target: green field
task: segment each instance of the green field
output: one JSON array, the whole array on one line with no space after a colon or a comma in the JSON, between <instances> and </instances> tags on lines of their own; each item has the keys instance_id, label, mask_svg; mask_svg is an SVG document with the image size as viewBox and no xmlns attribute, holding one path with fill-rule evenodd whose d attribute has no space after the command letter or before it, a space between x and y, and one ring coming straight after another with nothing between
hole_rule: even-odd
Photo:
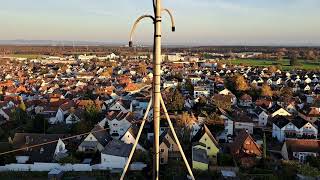
<instances>
[{"instance_id":1,"label":"green field","mask_svg":"<svg viewBox=\"0 0 320 180\"><path fill-rule=\"evenodd\" d=\"M300 60L298 61L300 65L298 66L290 66L290 61L287 59L277 61L275 60L270 60L250 59L237 59L235 60L223 60L219 62L221 62L229 64L230 63L234 65L256 66L263 67L268 67L273 65L278 66L280 66L282 70L302 69L309 70L320 70L320 62L319 60L315 61Z\"/></svg>"},{"instance_id":2,"label":"green field","mask_svg":"<svg viewBox=\"0 0 320 180\"><path fill-rule=\"evenodd\" d=\"M19 58L36 59L41 57L41 55L33 54L32 54L11 54L7 56Z\"/></svg>"}]
</instances>

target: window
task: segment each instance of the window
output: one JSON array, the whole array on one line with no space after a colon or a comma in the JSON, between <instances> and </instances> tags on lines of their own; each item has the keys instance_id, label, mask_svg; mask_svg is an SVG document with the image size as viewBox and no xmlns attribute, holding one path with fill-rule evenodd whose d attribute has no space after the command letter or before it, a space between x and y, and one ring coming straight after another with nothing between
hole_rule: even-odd
<instances>
[{"instance_id":1,"label":"window","mask_svg":"<svg viewBox=\"0 0 320 180\"><path fill-rule=\"evenodd\" d=\"M161 149L162 154L164 151L164 149Z\"/></svg>"},{"instance_id":2,"label":"window","mask_svg":"<svg viewBox=\"0 0 320 180\"><path fill-rule=\"evenodd\" d=\"M208 150L212 149L210 148L212 147L207 147Z\"/></svg>"}]
</instances>

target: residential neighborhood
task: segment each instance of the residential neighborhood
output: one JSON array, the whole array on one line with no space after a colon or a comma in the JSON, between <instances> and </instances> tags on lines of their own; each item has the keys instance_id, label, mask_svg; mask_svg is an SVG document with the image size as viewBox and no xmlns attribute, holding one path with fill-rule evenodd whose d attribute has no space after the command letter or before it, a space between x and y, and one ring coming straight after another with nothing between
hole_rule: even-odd
<instances>
[{"instance_id":1,"label":"residential neighborhood","mask_svg":"<svg viewBox=\"0 0 320 180\"><path fill-rule=\"evenodd\" d=\"M161 84L162 94L175 130L190 165L196 176L203 179L218 178L226 179L269 178L276 175L279 179L314 176L311 172L319 172L320 164L319 154L320 90L320 72L315 70L292 69L285 70L275 65L270 66L236 65L227 61L233 61L233 57L228 57L223 53L213 60L199 53L185 53L177 52L164 55L163 60ZM92 54L84 54L76 56L45 56L24 59L8 56L0 56L0 172L46 172L57 173L61 171L70 172L96 172L104 171L112 174L116 177L121 173L127 162L152 95L152 83L153 73L150 52L141 52L139 56L117 53L111 53L104 56ZM172 177L187 179L187 172L173 134L163 113L160 125L160 165L165 168L159 173L166 179ZM149 179L152 173L153 139L154 135L152 110L146 115L147 119L129 168L131 175L143 179ZM239 57L261 56L261 53L253 54L237 53Z\"/></svg>"}]
</instances>

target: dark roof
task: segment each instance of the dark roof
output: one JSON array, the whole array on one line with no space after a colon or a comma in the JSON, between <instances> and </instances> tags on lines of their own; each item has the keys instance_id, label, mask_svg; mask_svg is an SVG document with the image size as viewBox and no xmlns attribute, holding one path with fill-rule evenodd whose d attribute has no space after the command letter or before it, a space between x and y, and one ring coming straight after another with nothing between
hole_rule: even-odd
<instances>
[{"instance_id":1,"label":"dark roof","mask_svg":"<svg viewBox=\"0 0 320 180\"><path fill-rule=\"evenodd\" d=\"M57 144L58 140L67 137L67 135L63 134L44 134L22 133L16 133L13 139L13 140L12 144L14 149L24 148L27 147L38 144L46 143L52 141L56 141L56 142L37 147L26 149L22 151L17 152L16 155L25 155L30 156L29 162L52 162L54 157L53 157Z\"/></svg>"},{"instance_id":2,"label":"dark roof","mask_svg":"<svg viewBox=\"0 0 320 180\"><path fill-rule=\"evenodd\" d=\"M288 118L289 117L284 116L280 116L278 115L272 118L273 125L274 124L281 129L282 128L287 125L290 121Z\"/></svg>"},{"instance_id":3,"label":"dark roof","mask_svg":"<svg viewBox=\"0 0 320 180\"><path fill-rule=\"evenodd\" d=\"M295 117L291 122L299 129L306 125L306 124L309 122L300 117Z\"/></svg>"},{"instance_id":4,"label":"dark roof","mask_svg":"<svg viewBox=\"0 0 320 180\"><path fill-rule=\"evenodd\" d=\"M209 162L209 161L206 150L204 149L197 148L193 148L192 153L192 160L194 161L208 164Z\"/></svg>"},{"instance_id":5,"label":"dark roof","mask_svg":"<svg viewBox=\"0 0 320 180\"><path fill-rule=\"evenodd\" d=\"M115 156L124 157L128 157L133 146L132 144L126 144L119 140L115 139L111 141L107 144L102 152L104 154L106 154Z\"/></svg>"},{"instance_id":6,"label":"dark roof","mask_svg":"<svg viewBox=\"0 0 320 180\"><path fill-rule=\"evenodd\" d=\"M193 142L197 142L201 139L204 134L207 134L212 142L218 147L218 143L214 137L211 132L207 127L205 124L204 127L201 128L192 139Z\"/></svg>"},{"instance_id":7,"label":"dark roof","mask_svg":"<svg viewBox=\"0 0 320 180\"><path fill-rule=\"evenodd\" d=\"M106 129L105 129L99 125L96 125L91 131L93 135L98 141L102 146L106 146L108 143L108 142L112 140L111 136L109 134Z\"/></svg>"}]
</instances>

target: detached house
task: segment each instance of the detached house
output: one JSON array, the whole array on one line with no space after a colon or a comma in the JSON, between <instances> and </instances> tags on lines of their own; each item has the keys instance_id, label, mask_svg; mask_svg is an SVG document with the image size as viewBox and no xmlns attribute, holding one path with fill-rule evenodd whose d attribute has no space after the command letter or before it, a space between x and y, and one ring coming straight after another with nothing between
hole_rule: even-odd
<instances>
[{"instance_id":1,"label":"detached house","mask_svg":"<svg viewBox=\"0 0 320 180\"><path fill-rule=\"evenodd\" d=\"M101 153L101 165L108 169L123 169L127 161L131 150L133 146L132 144L127 144L119 140L114 139L106 145L104 149Z\"/></svg>"},{"instance_id":2,"label":"detached house","mask_svg":"<svg viewBox=\"0 0 320 180\"><path fill-rule=\"evenodd\" d=\"M262 156L262 152L260 147L250 135L249 133L248 133L244 130L242 130L236 137L233 143L231 144L230 145L230 151L233 156L238 159L239 159L242 165L248 167L252 166L256 157L260 157Z\"/></svg>"},{"instance_id":3,"label":"detached house","mask_svg":"<svg viewBox=\"0 0 320 180\"><path fill-rule=\"evenodd\" d=\"M170 130L167 129L161 134L160 139L160 164L167 164L169 158L180 158L179 150L177 145L174 140L173 136Z\"/></svg>"},{"instance_id":4,"label":"detached house","mask_svg":"<svg viewBox=\"0 0 320 180\"><path fill-rule=\"evenodd\" d=\"M254 119L253 120L259 123L257 124L260 126L266 126L268 121L268 118L269 116L265 110L260 107L258 107L253 110L254 115Z\"/></svg>"},{"instance_id":5,"label":"detached house","mask_svg":"<svg viewBox=\"0 0 320 180\"><path fill-rule=\"evenodd\" d=\"M136 120L136 119L133 113L131 112L113 111L108 113L104 121L105 121L108 123L110 130L110 135L112 135L114 137L120 137L124 135L132 124L132 122L135 122Z\"/></svg>"},{"instance_id":6,"label":"detached house","mask_svg":"<svg viewBox=\"0 0 320 180\"><path fill-rule=\"evenodd\" d=\"M48 162L54 162L69 155L67 153L66 145L61 139L65 138L66 136L67 135L59 134L43 134L21 133L16 133L12 141L12 145L14 149L18 149L39 144L45 143L51 141L56 141L53 143L47 144L40 146L32 148L27 148L23 150L16 153L15 155L17 162L18 163L22 163L22 164L26 163L43 162L43 163Z\"/></svg>"},{"instance_id":7,"label":"detached house","mask_svg":"<svg viewBox=\"0 0 320 180\"><path fill-rule=\"evenodd\" d=\"M87 136L78 147L78 151L81 152L87 152L92 153L99 151L101 152L104 148L112 139L109 135L107 131L102 127L100 125L96 125L91 131L92 132L88 135Z\"/></svg>"},{"instance_id":8,"label":"detached house","mask_svg":"<svg viewBox=\"0 0 320 180\"><path fill-rule=\"evenodd\" d=\"M299 116L307 121L314 123L316 121L320 119L320 107L308 107L304 108L298 111L298 114Z\"/></svg>"},{"instance_id":9,"label":"detached house","mask_svg":"<svg viewBox=\"0 0 320 180\"><path fill-rule=\"evenodd\" d=\"M193 138L192 140L193 142L193 149L202 149L206 150L206 155L210 161L215 162L216 162L217 155L219 151L219 147L218 143L206 125L204 125L204 127L200 130L198 132Z\"/></svg>"},{"instance_id":10,"label":"detached house","mask_svg":"<svg viewBox=\"0 0 320 180\"><path fill-rule=\"evenodd\" d=\"M110 105L109 110L110 111L122 111L123 113L132 112L133 110L132 101L128 100L125 100L121 99L117 101L116 101L112 104Z\"/></svg>"},{"instance_id":11,"label":"detached house","mask_svg":"<svg viewBox=\"0 0 320 180\"><path fill-rule=\"evenodd\" d=\"M285 160L297 160L302 163L304 163L306 160L308 156L319 157L320 151L320 140L313 140L307 139L309 140L303 139L289 139L285 141L282 147L281 152L282 155Z\"/></svg>"},{"instance_id":12,"label":"detached house","mask_svg":"<svg viewBox=\"0 0 320 180\"><path fill-rule=\"evenodd\" d=\"M136 135L137 135L139 130L137 126L131 126L127 131L120 139L122 141L127 144L134 144L136 140ZM146 151L138 142L137 147L137 149L144 151Z\"/></svg>"},{"instance_id":13,"label":"detached house","mask_svg":"<svg viewBox=\"0 0 320 180\"><path fill-rule=\"evenodd\" d=\"M246 94L244 94L244 95L240 97L239 101L239 105L245 107L250 107L252 104L252 97L250 95Z\"/></svg>"}]
</instances>

